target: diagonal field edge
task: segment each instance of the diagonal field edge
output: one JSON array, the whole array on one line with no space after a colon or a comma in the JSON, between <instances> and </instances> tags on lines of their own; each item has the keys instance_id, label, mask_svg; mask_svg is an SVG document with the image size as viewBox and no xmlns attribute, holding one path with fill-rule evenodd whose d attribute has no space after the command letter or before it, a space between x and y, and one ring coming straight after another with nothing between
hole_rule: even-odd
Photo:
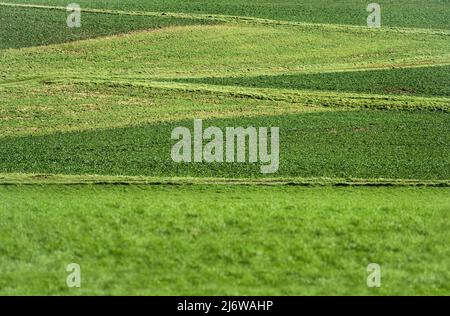
<instances>
[{"instance_id":1,"label":"diagonal field edge","mask_svg":"<svg viewBox=\"0 0 450 316\"><path fill-rule=\"evenodd\" d=\"M309 23L267 19L252 17L227 15L211 14L161 12L141 11L108 10L104 9L81 8L80 12L121 15L138 16L168 17L196 19L217 21L226 23L235 22L241 22L259 24L275 25L298 26L308 26L332 29L340 29L349 30L347 29L361 30L373 32L374 30L365 26L341 24ZM446 35L450 37L450 31L443 29L406 28L398 27L383 27L385 28L375 30L383 32L385 31L390 32L413 34ZM67 7L43 5L31 4L8 3L0 2L0 6L4 6L22 8L29 8L53 10L62 10L66 11Z\"/></svg>"}]
</instances>

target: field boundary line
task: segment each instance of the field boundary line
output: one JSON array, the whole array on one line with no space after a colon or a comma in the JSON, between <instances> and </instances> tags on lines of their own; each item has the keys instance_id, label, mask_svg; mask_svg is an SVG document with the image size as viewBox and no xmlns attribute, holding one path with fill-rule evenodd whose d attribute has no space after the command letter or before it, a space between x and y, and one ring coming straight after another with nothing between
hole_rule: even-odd
<instances>
[{"instance_id":1,"label":"field boundary line","mask_svg":"<svg viewBox=\"0 0 450 316\"><path fill-rule=\"evenodd\" d=\"M268 19L253 17L228 15L214 14L184 13L165 12L143 11L133 11L115 10L86 8L81 8L80 12L103 14L138 16L165 17L172 18L179 18L205 20L217 21L226 23L235 22L240 22L257 24L276 25L312 27L319 27L331 29L341 29L346 30L351 29L371 32L378 31L396 32L398 33L413 34L445 35L450 37L450 30L442 29L413 28L399 27L386 27L375 30L362 25L338 24L314 23L279 20ZM57 6L30 4L10 3L0 2L0 6L23 8L30 8L52 10L62 10L67 11L66 7L61 6Z\"/></svg>"},{"instance_id":2,"label":"field boundary line","mask_svg":"<svg viewBox=\"0 0 450 316\"><path fill-rule=\"evenodd\" d=\"M0 174L0 185L109 185L209 185L213 184L222 185L278 185L301 186L404 186L450 187L450 180L429 180L407 179L370 179L348 178L328 178L324 177L308 178L292 177L288 178L223 178L179 177L156 177L134 176L113 176L91 175L67 175L45 174Z\"/></svg>"}]
</instances>

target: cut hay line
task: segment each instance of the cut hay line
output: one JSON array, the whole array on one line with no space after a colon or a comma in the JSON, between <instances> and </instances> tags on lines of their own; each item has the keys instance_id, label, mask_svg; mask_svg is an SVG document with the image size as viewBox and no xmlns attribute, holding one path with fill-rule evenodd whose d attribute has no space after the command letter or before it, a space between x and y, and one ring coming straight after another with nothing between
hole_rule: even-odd
<instances>
[{"instance_id":1,"label":"cut hay line","mask_svg":"<svg viewBox=\"0 0 450 316\"><path fill-rule=\"evenodd\" d=\"M64 184L68 185L85 184L103 184L132 185L191 185L224 184L228 185L232 184L241 185L277 185L330 186L428 186L438 186L445 187L450 186L450 180L424 180L402 179L351 179L317 178L275 178L253 179L219 178L190 178L176 177L172 178L154 177L107 176L91 175L82 176L72 175L29 174L14 174L10 175L0 175L0 184L3 185L25 184L29 185L38 184Z\"/></svg>"},{"instance_id":2,"label":"cut hay line","mask_svg":"<svg viewBox=\"0 0 450 316\"><path fill-rule=\"evenodd\" d=\"M276 25L312 27L316 27L339 30L356 30L372 32L392 32L408 34L418 34L441 35L450 36L450 31L441 29L406 28L402 27L386 27L376 30L363 26L340 24L311 23L303 22L298 22L279 20L267 19L252 17L227 15L213 14L184 13L162 12L140 11L109 10L105 9L81 8L81 12L91 13L136 16L162 17L173 18L182 18L214 21L226 23L240 22L254 24ZM31 4L8 3L0 2L0 6L4 6L22 8L30 8L50 10L61 10L66 11L67 7L43 5Z\"/></svg>"},{"instance_id":3,"label":"cut hay line","mask_svg":"<svg viewBox=\"0 0 450 316\"><path fill-rule=\"evenodd\" d=\"M398 186L402 187L409 186L440 187L450 187L450 180L428 180L406 179L372 179L318 178L263 178L257 179L241 178L204 178L182 177L155 177L133 176L112 176L90 175L73 175L39 174L0 174L0 185L262 185L267 186L271 185L280 186L288 185L297 186L372 186L376 187L387 186Z\"/></svg>"}]
</instances>

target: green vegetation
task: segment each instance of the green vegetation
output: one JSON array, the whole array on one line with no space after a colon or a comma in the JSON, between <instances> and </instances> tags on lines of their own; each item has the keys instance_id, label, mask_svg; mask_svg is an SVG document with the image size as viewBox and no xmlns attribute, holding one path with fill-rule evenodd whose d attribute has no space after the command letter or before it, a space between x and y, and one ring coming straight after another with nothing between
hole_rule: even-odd
<instances>
[{"instance_id":1,"label":"green vegetation","mask_svg":"<svg viewBox=\"0 0 450 316\"><path fill-rule=\"evenodd\" d=\"M381 0L383 25L381 29L366 28L366 1L225 0L77 1L82 7L82 29L66 28L66 2L53 0L19 0L28 6L0 3L0 219L0 295L33 294L269 295L338 294L449 294L450 278L448 256L450 196L450 30L448 1ZM171 160L171 131L178 126L192 127L194 119L203 119L204 127L280 127L280 168L276 174L261 175L260 164L195 163L178 165ZM82 269L82 288L73 290L65 286L67 263L78 262ZM382 289L369 289L366 285L366 266L373 261L382 265Z\"/></svg>"},{"instance_id":2,"label":"green vegetation","mask_svg":"<svg viewBox=\"0 0 450 316\"><path fill-rule=\"evenodd\" d=\"M368 2L364 0L339 0L335 1L323 0L260 0L256 1L234 0L224 0L220 1L212 0L142 0L138 1L132 0L109 1L105 0L77 0L81 7L114 10L135 11L148 12L146 11L167 12L198 13L209 15L213 14L254 17L278 20L331 24L337 24L366 25L367 14L366 9ZM426 6L422 0L378 0L383 9L383 22L384 26L432 28L450 29L450 23L448 17L450 13L450 6L446 0L426 0ZM63 0L1 0L7 3L22 3L59 6L66 6L67 2Z\"/></svg>"},{"instance_id":3,"label":"green vegetation","mask_svg":"<svg viewBox=\"0 0 450 316\"><path fill-rule=\"evenodd\" d=\"M278 126L280 130L280 168L275 177L310 177L428 179L450 179L450 148L445 145L450 143L450 133L446 132L450 124L450 114L392 111L366 111L329 111L323 112L274 116L205 120L204 127L217 126L223 129L228 126ZM185 126L193 130L193 120L180 121L112 129L66 133L62 132L41 136L11 137L0 139L0 173L19 173L93 174L112 175L181 176L254 178L265 176L259 172L260 164L195 163L181 164L172 161L170 151L175 142L170 139L171 131L178 126Z\"/></svg>"},{"instance_id":4,"label":"green vegetation","mask_svg":"<svg viewBox=\"0 0 450 316\"><path fill-rule=\"evenodd\" d=\"M284 185L295 186L343 186L366 187L446 187L450 186L450 180L425 180L403 179L368 179L346 178L328 178L324 177L304 178L296 177L284 178L276 177L256 178L252 179L248 178L230 178L196 177L160 177L140 176L78 175L56 174L41 174L12 173L0 174L0 185L7 185L98 185L205 185L257 185L280 186Z\"/></svg>"},{"instance_id":5,"label":"green vegetation","mask_svg":"<svg viewBox=\"0 0 450 316\"><path fill-rule=\"evenodd\" d=\"M342 294L365 295L448 294L450 290L449 253L449 189L383 188L320 188L233 186L157 186L153 187L125 186L65 186L0 187L0 239L1 294L52 294L75 295L89 294L206 295L333 295ZM381 289L371 289L366 286L366 266L373 261L381 264L383 276ZM81 289L66 288L66 264L75 262L81 265Z\"/></svg>"},{"instance_id":6,"label":"green vegetation","mask_svg":"<svg viewBox=\"0 0 450 316\"><path fill-rule=\"evenodd\" d=\"M220 85L227 85L266 88L299 89L324 90L373 93L417 95L428 96L441 96L450 97L450 65L437 67L403 68L384 70L341 72L324 73L269 76L245 77L238 77L181 79L177 81Z\"/></svg>"},{"instance_id":7,"label":"green vegetation","mask_svg":"<svg viewBox=\"0 0 450 316\"><path fill-rule=\"evenodd\" d=\"M97 13L83 13L81 28L68 28L66 24L68 13L62 10L44 10L29 8L23 8L0 6L0 49L11 48L17 48L52 44L116 34L145 29L157 29L168 26L200 24L211 24L215 21L200 20L198 19L159 17L129 16L125 15L112 15Z\"/></svg>"},{"instance_id":8,"label":"green vegetation","mask_svg":"<svg viewBox=\"0 0 450 316\"><path fill-rule=\"evenodd\" d=\"M173 27L151 32L144 32L112 38L104 38L52 46L14 50L0 50L0 72L2 79L8 81L39 77L44 79L75 78L87 80L96 78L117 79L128 79L133 82L141 80L168 78L216 77L288 74L303 72L333 71L351 69L362 69L410 66L445 63L450 62L450 47L448 35L413 33L406 35L398 32L386 30L359 30L331 29L314 26L251 26L235 25L226 25Z\"/></svg>"}]
</instances>

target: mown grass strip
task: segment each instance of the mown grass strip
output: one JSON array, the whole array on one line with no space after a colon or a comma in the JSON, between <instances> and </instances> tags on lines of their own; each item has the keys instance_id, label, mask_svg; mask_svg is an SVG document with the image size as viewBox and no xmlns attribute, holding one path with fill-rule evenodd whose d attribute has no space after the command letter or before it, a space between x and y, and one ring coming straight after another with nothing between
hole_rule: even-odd
<instances>
[{"instance_id":1,"label":"mown grass strip","mask_svg":"<svg viewBox=\"0 0 450 316\"><path fill-rule=\"evenodd\" d=\"M1 138L31 135L43 135L57 132L82 131L115 128L146 124L168 122L197 118L201 119L283 115L330 111L354 111L360 109L375 109L415 111L420 110L446 112L450 112L450 98L438 98L403 96L390 96L312 91L289 91L273 89L266 89L207 86L193 84L178 86L174 86L170 83L145 83L109 82L105 79L83 82L40 80L35 81L21 82L20 85L0 85L0 122L2 129Z\"/></svg>"},{"instance_id":2,"label":"mown grass strip","mask_svg":"<svg viewBox=\"0 0 450 316\"><path fill-rule=\"evenodd\" d=\"M111 185L236 185L291 186L387 186L395 186L403 187L412 186L437 187L450 187L450 180L429 180L407 179L378 179L328 178L324 177L310 178L301 178L297 177L287 178L261 178L257 179L227 178L177 177L157 177L135 176L115 176L93 175L74 175L52 174L0 174L0 185L102 185L106 184Z\"/></svg>"},{"instance_id":3,"label":"mown grass strip","mask_svg":"<svg viewBox=\"0 0 450 316\"><path fill-rule=\"evenodd\" d=\"M61 82L55 83L49 80L43 80L42 83L33 81L23 82L18 86L4 85L0 87L0 119L1 131L0 138L16 136L52 134L56 132L92 130L162 122L171 122L195 117L205 119L209 118L246 117L257 115L279 115L291 113L305 113L319 111L330 111L331 109L319 105L315 106L283 101L276 101L258 98L242 97L204 91L185 91L123 84L99 83L92 82L74 83Z\"/></svg>"},{"instance_id":4,"label":"mown grass strip","mask_svg":"<svg viewBox=\"0 0 450 316\"><path fill-rule=\"evenodd\" d=\"M78 78L89 77L121 78L149 80L186 78L273 75L370 68L375 67L401 67L405 65L441 64L450 62L449 40L447 36L426 36L422 35L402 36L397 34L367 33L334 31L326 32L317 28L266 27L260 26L226 25L183 26L167 28L157 31L141 32L64 44L13 50L1 50L0 79L7 81L40 75L44 77L57 78L63 74L68 77ZM344 41L352 44L343 46Z\"/></svg>"}]
</instances>

